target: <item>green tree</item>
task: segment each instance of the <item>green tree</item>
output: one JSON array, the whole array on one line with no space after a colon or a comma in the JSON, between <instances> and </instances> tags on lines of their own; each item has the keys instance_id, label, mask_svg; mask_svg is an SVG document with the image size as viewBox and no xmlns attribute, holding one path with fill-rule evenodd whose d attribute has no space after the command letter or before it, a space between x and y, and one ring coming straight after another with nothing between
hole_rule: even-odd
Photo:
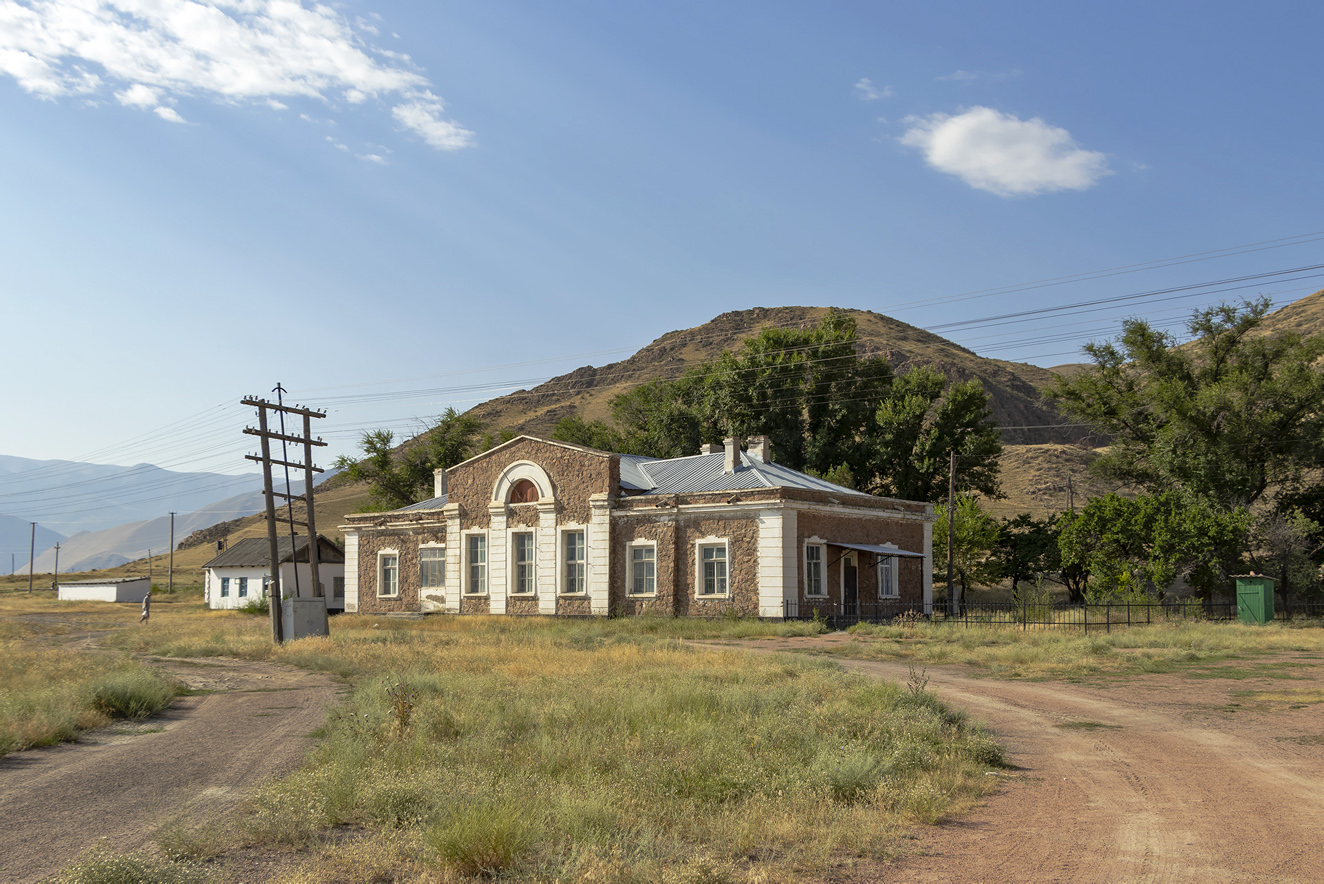
<instances>
[{"instance_id":1,"label":"green tree","mask_svg":"<svg viewBox=\"0 0 1324 884\"><path fill-rule=\"evenodd\" d=\"M974 495L964 494L956 497L952 567L953 580L958 589L958 601L963 607L969 589L975 586L992 584L999 578L996 564L991 554L998 541L999 526L995 518L985 512ZM933 535L933 578L935 586L947 582L948 538L948 520L946 503L937 503L935 507L935 519Z\"/></svg>"},{"instance_id":2,"label":"green tree","mask_svg":"<svg viewBox=\"0 0 1324 884\"><path fill-rule=\"evenodd\" d=\"M437 420L414 439L397 448L392 430L380 429L365 432L360 441L361 458L342 456L334 464L353 481L368 482L372 510L393 510L431 497L435 469L452 467L476 453L483 424L475 417L448 408Z\"/></svg>"},{"instance_id":3,"label":"green tree","mask_svg":"<svg viewBox=\"0 0 1324 884\"><path fill-rule=\"evenodd\" d=\"M1063 566L1073 566L1089 573L1089 593L1095 598L1153 596L1161 600L1168 589L1182 576L1206 600L1236 566L1252 519L1245 508L1226 511L1214 502L1176 489L1128 499L1114 493L1091 500L1079 514L1064 514L1059 542Z\"/></svg>"},{"instance_id":4,"label":"green tree","mask_svg":"<svg viewBox=\"0 0 1324 884\"><path fill-rule=\"evenodd\" d=\"M952 383L931 367L916 367L895 379L878 409L868 442L872 457L867 476L868 491L902 499L932 501L946 495L951 451L956 452L956 492L978 491L989 497L1000 497L999 460L1002 450L998 428L991 415L986 394L978 380Z\"/></svg>"},{"instance_id":5,"label":"green tree","mask_svg":"<svg viewBox=\"0 0 1324 884\"><path fill-rule=\"evenodd\" d=\"M1195 340L1179 348L1174 337L1140 320L1128 320L1117 341L1086 346L1094 367L1071 378L1060 378L1050 393L1071 416L1092 423L1112 436L1112 443L1093 464L1098 473L1149 492L1178 488L1211 501L1225 511L1252 506L1271 491L1281 497L1270 506L1280 512L1289 501L1282 495L1309 495L1318 485L1311 472L1324 464L1324 337L1305 338L1290 331L1267 336L1258 332L1271 303L1266 299L1196 311L1187 328Z\"/></svg>"},{"instance_id":6,"label":"green tree","mask_svg":"<svg viewBox=\"0 0 1324 884\"><path fill-rule=\"evenodd\" d=\"M1319 596L1321 589L1321 570L1314 558L1324 551L1324 544L1320 543L1321 526L1297 509L1285 513L1271 512L1261 513L1252 526L1253 549L1252 560L1258 571L1277 578L1277 590L1289 606L1294 598L1303 599Z\"/></svg>"},{"instance_id":7,"label":"green tree","mask_svg":"<svg viewBox=\"0 0 1324 884\"><path fill-rule=\"evenodd\" d=\"M1020 582L1033 580L1042 575L1060 570L1061 566L1056 517L1038 521L1028 514L1024 513L1010 519L1003 519L992 552L992 563L997 579L1011 580L1013 601L1020 601Z\"/></svg>"},{"instance_id":8,"label":"green tree","mask_svg":"<svg viewBox=\"0 0 1324 884\"><path fill-rule=\"evenodd\" d=\"M815 327L804 329L766 329L708 365L691 368L679 380L651 382L613 399L613 423L569 418L557 423L555 438L608 450L658 457L677 457L695 453L703 442L717 442L726 436L768 435L778 463L873 493L922 500L933 499L946 489L950 450L957 449L957 488L997 494L997 460L1001 447L982 386L973 381L952 384L932 369L915 369L896 379L885 359L858 355L856 323L851 316L831 310Z\"/></svg>"}]
</instances>

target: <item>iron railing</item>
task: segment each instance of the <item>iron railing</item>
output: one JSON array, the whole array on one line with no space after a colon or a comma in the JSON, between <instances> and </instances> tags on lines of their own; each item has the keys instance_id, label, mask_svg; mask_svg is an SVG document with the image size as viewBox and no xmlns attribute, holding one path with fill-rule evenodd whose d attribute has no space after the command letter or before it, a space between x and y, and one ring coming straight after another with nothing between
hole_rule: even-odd
<instances>
[{"instance_id":1,"label":"iron railing","mask_svg":"<svg viewBox=\"0 0 1324 884\"><path fill-rule=\"evenodd\" d=\"M1205 603L1196 599L1157 603L1098 603L1066 605L1037 602L966 602L959 604L956 614L949 614L945 599L936 601L928 613L921 605L895 600L859 601L851 604L825 598L783 602L783 617L787 620L822 620L830 629L843 629L858 623L878 624L923 621L968 626L1012 627L1022 629L1080 629L1085 632L1159 623L1237 620L1236 602ZM1276 620L1324 619L1324 601L1295 602L1288 608L1275 610Z\"/></svg>"}]
</instances>

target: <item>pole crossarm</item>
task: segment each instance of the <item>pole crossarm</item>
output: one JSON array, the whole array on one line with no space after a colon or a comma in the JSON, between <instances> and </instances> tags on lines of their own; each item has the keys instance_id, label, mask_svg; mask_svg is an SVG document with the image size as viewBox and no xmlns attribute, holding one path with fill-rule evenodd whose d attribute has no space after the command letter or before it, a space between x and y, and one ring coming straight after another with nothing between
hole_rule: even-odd
<instances>
[{"instance_id":1,"label":"pole crossarm","mask_svg":"<svg viewBox=\"0 0 1324 884\"><path fill-rule=\"evenodd\" d=\"M303 408L298 406L286 406L255 397L247 397L241 400L241 404L250 406L306 416L312 418L326 418L326 412Z\"/></svg>"},{"instance_id":2,"label":"pole crossarm","mask_svg":"<svg viewBox=\"0 0 1324 884\"><path fill-rule=\"evenodd\" d=\"M300 463L295 463L265 458L258 455L246 455L245 459L276 465L308 470L312 472L320 473L325 471L321 468ZM304 495L296 495L294 499L301 499Z\"/></svg>"},{"instance_id":3,"label":"pole crossarm","mask_svg":"<svg viewBox=\"0 0 1324 884\"><path fill-rule=\"evenodd\" d=\"M320 447L324 447L328 444L319 437L318 439L309 439L302 436L295 436L278 433L270 431L265 431L250 427L246 427L243 431L244 434L256 436L263 436L270 439L274 439L301 444L306 444Z\"/></svg>"}]
</instances>

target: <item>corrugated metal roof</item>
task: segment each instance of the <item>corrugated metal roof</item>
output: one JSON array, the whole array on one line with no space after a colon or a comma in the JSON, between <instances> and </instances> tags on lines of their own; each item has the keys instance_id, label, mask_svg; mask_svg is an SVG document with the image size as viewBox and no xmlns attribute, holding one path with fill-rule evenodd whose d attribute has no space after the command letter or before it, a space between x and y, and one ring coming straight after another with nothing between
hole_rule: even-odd
<instances>
[{"instance_id":1,"label":"corrugated metal roof","mask_svg":"<svg viewBox=\"0 0 1324 884\"><path fill-rule=\"evenodd\" d=\"M270 563L269 540L265 538L244 538L205 564L203 568L224 567L269 567ZM325 538L319 535L322 542L319 552L319 562L329 564L344 563L343 553ZM287 536L277 536L277 559L282 563L289 561L293 557L291 538ZM300 535L293 539L298 542L294 549L301 553L305 551L308 545L308 535Z\"/></svg>"},{"instance_id":2,"label":"corrugated metal roof","mask_svg":"<svg viewBox=\"0 0 1324 884\"><path fill-rule=\"evenodd\" d=\"M715 453L671 459L655 459L632 455L621 455L621 478L623 486L647 494L670 494L696 492L745 490L776 487L786 487L840 494L867 496L861 492L820 479L774 463L765 463L742 452L735 473L724 472L725 453Z\"/></svg>"},{"instance_id":3,"label":"corrugated metal roof","mask_svg":"<svg viewBox=\"0 0 1324 884\"><path fill-rule=\"evenodd\" d=\"M448 495L427 499L392 511L393 512L400 512L423 511L440 509L447 505Z\"/></svg>"},{"instance_id":4,"label":"corrugated metal roof","mask_svg":"<svg viewBox=\"0 0 1324 884\"><path fill-rule=\"evenodd\" d=\"M925 554L903 550L886 545L872 544L846 543L829 541L828 545L852 550L870 552L882 557L913 558L928 558Z\"/></svg>"}]
</instances>

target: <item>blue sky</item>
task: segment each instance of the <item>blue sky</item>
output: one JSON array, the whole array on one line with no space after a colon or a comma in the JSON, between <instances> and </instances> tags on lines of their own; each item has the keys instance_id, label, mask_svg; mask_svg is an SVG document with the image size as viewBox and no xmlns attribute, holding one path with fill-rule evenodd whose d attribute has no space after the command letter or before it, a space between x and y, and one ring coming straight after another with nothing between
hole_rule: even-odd
<instances>
[{"instance_id":1,"label":"blue sky","mask_svg":"<svg viewBox=\"0 0 1324 884\"><path fill-rule=\"evenodd\" d=\"M296 402L329 410L319 429L335 454L351 452L362 430L385 425L402 433L448 406L461 408L580 366L616 361L668 331L698 325L727 310L798 303L872 309L944 334L986 355L1050 365L1079 360L1080 343L1112 335L1120 318L1139 313L1176 328L1193 307L1264 293L1285 304L1324 286L1320 271L1280 272L1324 262L1321 213L1324 82L1316 68L1324 11L1308 3L691 3L356 0L316 7L293 0L0 0L0 251L6 391L0 454L246 472L243 398L282 383ZM1093 313L1067 309L1001 325L987 318L1237 278L1241 287L1202 285L1176 299L1136 298Z\"/></svg>"}]
</instances>

